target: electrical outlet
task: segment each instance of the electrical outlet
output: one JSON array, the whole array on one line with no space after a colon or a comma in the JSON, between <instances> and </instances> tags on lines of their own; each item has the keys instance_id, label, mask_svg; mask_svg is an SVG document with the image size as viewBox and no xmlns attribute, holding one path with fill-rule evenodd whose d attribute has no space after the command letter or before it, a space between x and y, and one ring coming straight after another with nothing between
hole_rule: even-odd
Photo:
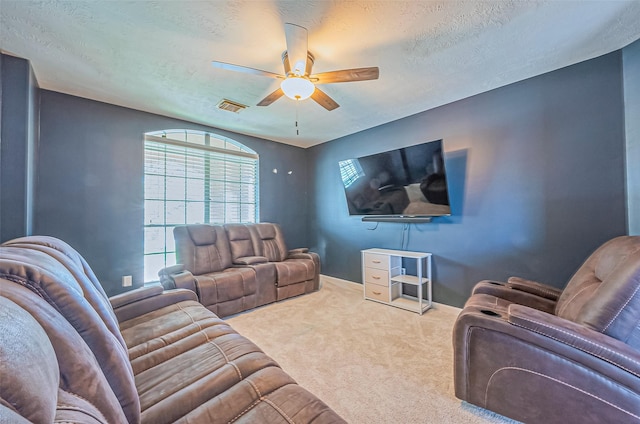
<instances>
[{"instance_id":1,"label":"electrical outlet","mask_svg":"<svg viewBox=\"0 0 640 424\"><path fill-rule=\"evenodd\" d=\"M125 287L131 287L132 285L132 275L122 276L122 286Z\"/></svg>"},{"instance_id":2,"label":"electrical outlet","mask_svg":"<svg viewBox=\"0 0 640 424\"><path fill-rule=\"evenodd\" d=\"M402 275L406 275L406 268L401 268L401 273Z\"/></svg>"}]
</instances>

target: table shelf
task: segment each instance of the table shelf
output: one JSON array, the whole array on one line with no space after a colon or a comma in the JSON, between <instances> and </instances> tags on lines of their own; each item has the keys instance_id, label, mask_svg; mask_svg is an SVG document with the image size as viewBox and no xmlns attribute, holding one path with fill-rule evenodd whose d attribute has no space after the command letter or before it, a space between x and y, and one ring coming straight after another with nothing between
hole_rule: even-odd
<instances>
[{"instance_id":1,"label":"table shelf","mask_svg":"<svg viewBox=\"0 0 640 424\"><path fill-rule=\"evenodd\" d=\"M428 282L428 278L424 277L420 280L417 276L411 275L397 275L390 278L392 282L405 284L416 285L424 284Z\"/></svg>"}]
</instances>

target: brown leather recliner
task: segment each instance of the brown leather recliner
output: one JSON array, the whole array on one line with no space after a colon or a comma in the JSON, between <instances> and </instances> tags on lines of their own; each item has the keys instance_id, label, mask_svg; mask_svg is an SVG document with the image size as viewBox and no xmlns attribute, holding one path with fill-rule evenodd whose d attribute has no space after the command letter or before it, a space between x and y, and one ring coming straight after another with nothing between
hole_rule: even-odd
<instances>
[{"instance_id":1,"label":"brown leather recliner","mask_svg":"<svg viewBox=\"0 0 640 424\"><path fill-rule=\"evenodd\" d=\"M174 227L174 234L177 260L180 265L166 268L160 271L159 276L164 287L168 289L177 288L185 288L194 291L203 305L220 317L228 316L267 303L263 299L259 304L258 299L263 296L259 291L256 273L252 268L242 268L233 266L227 234L222 226L198 224Z\"/></svg>"},{"instance_id":2,"label":"brown leather recliner","mask_svg":"<svg viewBox=\"0 0 640 424\"><path fill-rule=\"evenodd\" d=\"M168 267L159 271L160 281L166 289L185 288L194 291L202 304L219 316L224 317L283 299L318 290L320 266L319 256L305 248L288 250L279 226L271 223L254 224L227 224L223 226L203 224L192 224L175 227L174 232L178 265Z\"/></svg>"},{"instance_id":3,"label":"brown leather recliner","mask_svg":"<svg viewBox=\"0 0 640 424\"><path fill-rule=\"evenodd\" d=\"M318 254L310 251L306 248L300 248L288 250L281 229L277 224L269 223L260 223L249 226L255 252L259 255L267 258L270 262L274 263L277 271L278 300L283 299L305 293L309 293L319 289L320 258Z\"/></svg>"},{"instance_id":4,"label":"brown leather recliner","mask_svg":"<svg viewBox=\"0 0 640 424\"><path fill-rule=\"evenodd\" d=\"M640 422L640 236L622 236L609 241L596 250L577 271L562 291L547 285L518 278L511 278L505 283L486 281L478 283L456 322L453 332L455 393L458 398L526 423L569 423Z\"/></svg>"},{"instance_id":5,"label":"brown leather recliner","mask_svg":"<svg viewBox=\"0 0 640 424\"><path fill-rule=\"evenodd\" d=\"M280 228L277 224L269 223L261 223L259 224L224 224L231 247L232 260L235 265L242 266L242 265L255 267L258 273L261 267L270 267L274 271L272 281L273 286L276 291L276 300L281 300L317 290L319 286L319 270L320 264L318 255L310 252L305 248L288 251Z\"/></svg>"}]
</instances>

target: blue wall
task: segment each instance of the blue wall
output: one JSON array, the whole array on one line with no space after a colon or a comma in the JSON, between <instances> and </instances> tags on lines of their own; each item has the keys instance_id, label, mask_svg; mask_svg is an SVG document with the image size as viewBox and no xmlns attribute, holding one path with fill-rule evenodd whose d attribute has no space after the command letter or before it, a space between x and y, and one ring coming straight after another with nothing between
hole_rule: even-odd
<instances>
[{"instance_id":1,"label":"blue wall","mask_svg":"<svg viewBox=\"0 0 640 424\"><path fill-rule=\"evenodd\" d=\"M33 210L35 191L36 165L36 153L38 137L39 90L30 64L27 60L6 55L0 54L0 181L10 181L11 184L0 184L0 241L32 234L34 221Z\"/></svg>"},{"instance_id":2,"label":"blue wall","mask_svg":"<svg viewBox=\"0 0 640 424\"><path fill-rule=\"evenodd\" d=\"M323 256L323 274L360 282L360 249L374 247L434 252L434 300L460 307L467 298L473 285L481 279L502 279L517 275L562 287L589 253L607 239L625 233L624 118L621 72L621 55L620 51L488 92L314 147L309 150L310 225L309 242ZM405 225L394 223L362 223L359 217L348 217L337 161L443 138L453 216L434 219L433 223Z\"/></svg>"},{"instance_id":3,"label":"blue wall","mask_svg":"<svg viewBox=\"0 0 640 424\"><path fill-rule=\"evenodd\" d=\"M628 227L630 235L640 235L640 39L622 50L623 58L625 118L626 154Z\"/></svg>"},{"instance_id":4,"label":"blue wall","mask_svg":"<svg viewBox=\"0 0 640 424\"><path fill-rule=\"evenodd\" d=\"M5 195L19 187L20 201L10 208L20 219L19 225L0 226L5 241L5 230L28 234L29 213L33 213L34 233L55 235L69 242L86 257L110 295L121 291L121 275L134 275L134 286L142 284L142 136L144 132L169 128L205 129L236 139L259 152L261 164L261 220L282 223L290 247L309 246L322 254L324 274L360 282L360 248L378 247L434 252L435 301L461 306L474 283L483 278L502 279L515 274L562 287L583 258L606 239L626 233L625 176L625 134L634 134L628 122L639 104L631 89L637 73L637 43L620 51L396 121L306 150L164 117L44 90L38 90L29 65L17 74L25 87L9 96L6 91L10 73L2 74L2 152L3 170L0 193L3 198L0 219L4 224ZM370 154L440 138L444 139L453 215L430 223L409 225L362 223L359 218L348 216L337 164L342 159ZM31 172L5 172L4 163L12 163L14 171L37 163L36 196L29 207ZM17 125L24 129L17 153L7 154L5 134ZM18 101L27 106L19 116L7 112L6 105ZM295 171L293 175L271 173L272 168ZM626 129L623 96L627 103ZM1 56L4 70L7 56Z\"/></svg>"},{"instance_id":5,"label":"blue wall","mask_svg":"<svg viewBox=\"0 0 640 424\"><path fill-rule=\"evenodd\" d=\"M260 155L260 221L281 223L287 241L292 248L306 246L307 190L305 177L306 153L304 149L112 105L49 91L41 90L40 140L35 228L37 234L56 236L70 243L86 258L108 293L112 295L121 291L121 276L133 275L134 287L143 284L143 136L145 132L176 128L199 129L223 135L240 142L255 150ZM294 171L291 176L285 172L271 173L273 168Z\"/></svg>"}]
</instances>

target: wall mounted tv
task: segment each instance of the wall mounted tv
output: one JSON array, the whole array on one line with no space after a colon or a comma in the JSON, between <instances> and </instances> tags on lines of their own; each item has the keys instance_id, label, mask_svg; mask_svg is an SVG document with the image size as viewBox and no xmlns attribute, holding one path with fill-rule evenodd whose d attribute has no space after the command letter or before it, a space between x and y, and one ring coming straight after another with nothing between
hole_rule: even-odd
<instances>
[{"instance_id":1,"label":"wall mounted tv","mask_svg":"<svg viewBox=\"0 0 640 424\"><path fill-rule=\"evenodd\" d=\"M447 216L451 214L442 140L438 140L362 157L339 161L339 167L350 215L363 216L363 221L428 222L433 216Z\"/></svg>"}]
</instances>

